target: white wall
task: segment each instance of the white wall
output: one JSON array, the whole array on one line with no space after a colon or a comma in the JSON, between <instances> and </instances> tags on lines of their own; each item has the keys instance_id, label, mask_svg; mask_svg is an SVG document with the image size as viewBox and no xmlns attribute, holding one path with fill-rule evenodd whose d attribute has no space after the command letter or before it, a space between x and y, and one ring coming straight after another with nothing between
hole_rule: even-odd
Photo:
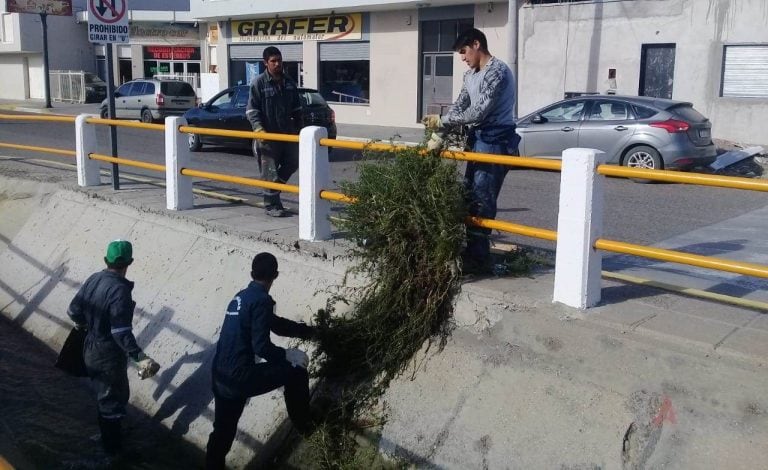
<instances>
[{"instance_id":1,"label":"white wall","mask_svg":"<svg viewBox=\"0 0 768 470\"><path fill-rule=\"evenodd\" d=\"M608 68L617 68L617 93L637 95L639 86L641 49L643 44L662 43L676 43L676 54L673 99L693 102L694 106L713 121L713 137L753 143L767 143L762 123L768 120L768 100L723 98L719 96L723 45L735 43L768 43L768 3L763 0L657 0L653 1L627 1L528 6L521 9L520 23L521 33L519 64L520 85L519 112L523 115L541 106L562 99L565 91L606 92Z\"/></svg>"},{"instance_id":2,"label":"white wall","mask_svg":"<svg viewBox=\"0 0 768 470\"><path fill-rule=\"evenodd\" d=\"M325 0L260 0L190 0L190 13L194 18L203 19L230 19L247 18L257 16L274 16L276 12L282 12L280 16L317 13L321 12L326 13L332 10L338 13L347 12L382 10L403 10L415 7L418 4L433 6L459 5L473 3L471 0L433 0L422 2L417 2L409 0Z\"/></svg>"},{"instance_id":3,"label":"white wall","mask_svg":"<svg viewBox=\"0 0 768 470\"><path fill-rule=\"evenodd\" d=\"M34 99L45 99L43 67L43 59L42 54L27 55L28 66L29 86L29 98Z\"/></svg>"},{"instance_id":4,"label":"white wall","mask_svg":"<svg viewBox=\"0 0 768 470\"><path fill-rule=\"evenodd\" d=\"M337 122L384 126L417 127L418 93L418 21L413 21L417 16L415 9L392 12L378 12L370 14L371 33L370 38L371 73L370 82L370 106L333 104ZM410 26L406 19L411 17Z\"/></svg>"},{"instance_id":5,"label":"white wall","mask_svg":"<svg viewBox=\"0 0 768 470\"><path fill-rule=\"evenodd\" d=\"M25 57L19 54L9 55L4 54L0 56L0 99L11 99L24 100L28 95L28 84Z\"/></svg>"}]
</instances>

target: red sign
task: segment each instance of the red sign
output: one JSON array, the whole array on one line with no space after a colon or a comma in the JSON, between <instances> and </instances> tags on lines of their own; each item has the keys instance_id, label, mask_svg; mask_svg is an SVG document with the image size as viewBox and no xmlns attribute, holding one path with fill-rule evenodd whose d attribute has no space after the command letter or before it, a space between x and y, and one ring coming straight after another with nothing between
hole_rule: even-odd
<instances>
[{"instance_id":1,"label":"red sign","mask_svg":"<svg viewBox=\"0 0 768 470\"><path fill-rule=\"evenodd\" d=\"M29 13L44 14L60 16L72 16L72 0L7 0L7 11L14 13Z\"/></svg>"},{"instance_id":2,"label":"red sign","mask_svg":"<svg viewBox=\"0 0 768 470\"><path fill-rule=\"evenodd\" d=\"M146 46L144 49L144 53L145 59L166 60L201 60L200 47L176 46Z\"/></svg>"}]
</instances>

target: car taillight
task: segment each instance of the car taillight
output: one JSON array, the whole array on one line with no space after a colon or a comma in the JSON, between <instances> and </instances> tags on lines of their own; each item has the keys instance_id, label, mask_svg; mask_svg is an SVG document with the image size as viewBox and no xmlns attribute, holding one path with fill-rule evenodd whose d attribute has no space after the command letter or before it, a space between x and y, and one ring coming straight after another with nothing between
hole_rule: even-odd
<instances>
[{"instance_id":1,"label":"car taillight","mask_svg":"<svg viewBox=\"0 0 768 470\"><path fill-rule=\"evenodd\" d=\"M164 105L164 102L165 98L163 94L160 94L156 95L156 104L159 105Z\"/></svg>"},{"instance_id":2,"label":"car taillight","mask_svg":"<svg viewBox=\"0 0 768 470\"><path fill-rule=\"evenodd\" d=\"M660 128L665 130L669 133L677 133L686 132L690 129L690 125L687 122L671 119L659 122L653 122L649 124L651 127Z\"/></svg>"}]
</instances>

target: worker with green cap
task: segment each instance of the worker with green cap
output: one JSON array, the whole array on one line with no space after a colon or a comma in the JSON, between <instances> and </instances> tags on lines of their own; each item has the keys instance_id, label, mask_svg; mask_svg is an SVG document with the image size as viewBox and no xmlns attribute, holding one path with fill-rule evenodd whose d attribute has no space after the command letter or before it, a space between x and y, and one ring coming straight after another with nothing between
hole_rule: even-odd
<instances>
[{"instance_id":1,"label":"worker with green cap","mask_svg":"<svg viewBox=\"0 0 768 470\"><path fill-rule=\"evenodd\" d=\"M131 242L123 240L114 240L108 244L104 259L107 268L91 275L82 285L69 306L68 314L78 328L87 330L84 348L84 359L89 376L96 390L98 406L98 421L103 449L110 455L118 454L122 449L121 424L129 397L129 387L127 373L127 357L131 358L137 365L139 378L144 379L154 376L161 367L146 355L138 345L132 330L133 311L136 305L132 298L133 282L126 279L127 268L133 261Z\"/></svg>"}]
</instances>

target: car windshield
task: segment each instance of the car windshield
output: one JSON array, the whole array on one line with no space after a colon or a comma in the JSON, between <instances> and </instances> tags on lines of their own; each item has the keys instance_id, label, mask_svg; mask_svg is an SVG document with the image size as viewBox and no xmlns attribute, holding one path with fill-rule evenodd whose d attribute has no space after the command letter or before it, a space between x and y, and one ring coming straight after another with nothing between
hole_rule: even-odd
<instances>
[{"instance_id":1,"label":"car windshield","mask_svg":"<svg viewBox=\"0 0 768 470\"><path fill-rule=\"evenodd\" d=\"M105 83L101 78L94 74L88 73L87 72L84 76L84 80L86 84L105 84Z\"/></svg>"}]
</instances>

